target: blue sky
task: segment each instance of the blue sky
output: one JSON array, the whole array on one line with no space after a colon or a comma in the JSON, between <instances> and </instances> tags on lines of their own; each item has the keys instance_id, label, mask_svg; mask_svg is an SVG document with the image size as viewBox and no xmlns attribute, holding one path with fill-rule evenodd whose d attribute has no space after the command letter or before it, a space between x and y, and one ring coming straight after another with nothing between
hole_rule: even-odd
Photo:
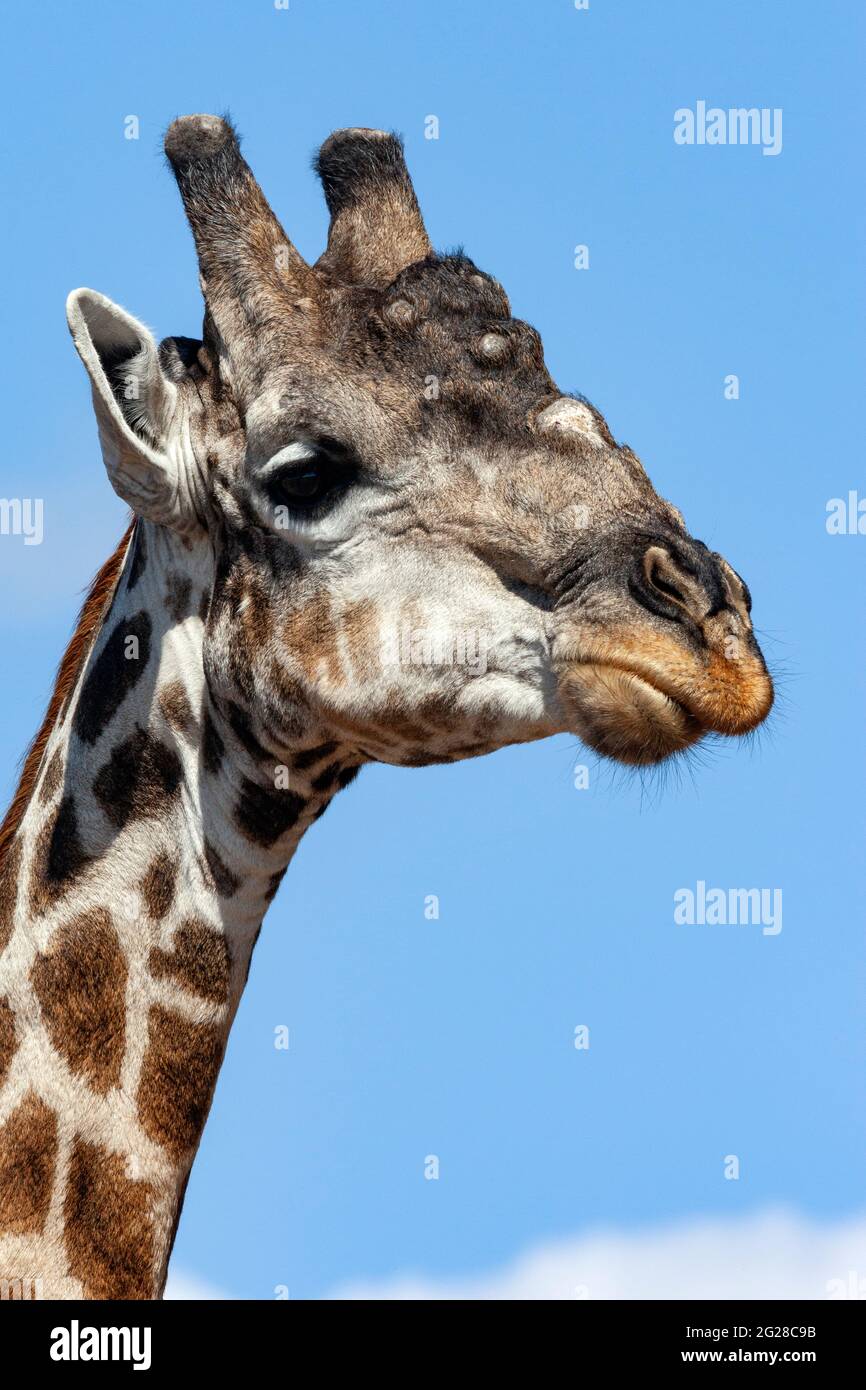
<instances>
[{"instance_id":1,"label":"blue sky","mask_svg":"<svg viewBox=\"0 0 866 1390\"><path fill-rule=\"evenodd\" d=\"M630 1232L705 1217L723 1226L780 1205L817 1224L853 1219L865 1209L863 1078L863 535L828 536L826 502L865 485L860 442L864 371L863 15L846 3L610 3L420 0L185 4L19 6L4 87L6 328L3 495L45 499L44 544L0 536L2 787L9 794L86 582L122 532L124 513L100 465L86 380L66 334L62 304L70 287L93 285L165 334L197 334L201 310L191 238L159 152L162 129L179 112L232 110L257 176L301 251L314 258L325 243L326 215L309 157L332 128L358 124L399 129L434 245L458 245L505 284L515 313L538 326L557 382L594 400L697 534L748 578L767 657L780 675L781 698L770 728L753 744L720 746L679 778L638 783L601 766L568 737L444 769L368 768L306 838L265 924L186 1204L174 1264L237 1297L321 1297L343 1284L392 1279L408 1270L433 1281L470 1278L538 1244L607 1227ZM783 930L674 925L673 893L696 884L782 889ZM782 108L783 149L675 145L674 111L697 104ZM575 790L572 768L589 763L590 788ZM274 1027L290 1027L290 1051L273 1049ZM425 895L440 896L440 920L424 918ZM589 246L589 270L573 268L575 245ZM423 1179L428 1154L440 1157L440 1180ZM740 377L740 399L724 399L727 374ZM739 1180L722 1175L727 1154L740 1157ZM578 1024L591 1028L588 1051L572 1045ZM123 138L126 116L139 117L140 139ZM424 139L427 116L439 117L439 140Z\"/></svg>"}]
</instances>

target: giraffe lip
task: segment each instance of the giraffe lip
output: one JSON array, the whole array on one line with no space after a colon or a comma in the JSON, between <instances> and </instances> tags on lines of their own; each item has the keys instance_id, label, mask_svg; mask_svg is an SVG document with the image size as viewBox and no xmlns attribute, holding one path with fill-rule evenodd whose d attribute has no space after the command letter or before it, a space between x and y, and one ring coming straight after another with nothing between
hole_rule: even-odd
<instances>
[{"instance_id":1,"label":"giraffe lip","mask_svg":"<svg viewBox=\"0 0 866 1390\"><path fill-rule=\"evenodd\" d=\"M605 661L601 663L588 663L618 671L631 679L638 688L644 687L666 701L685 718L703 731L707 728L704 720L677 695L644 672L637 670L626 664Z\"/></svg>"},{"instance_id":2,"label":"giraffe lip","mask_svg":"<svg viewBox=\"0 0 866 1390\"><path fill-rule=\"evenodd\" d=\"M560 684L563 704L575 733L600 754L629 765L648 765L660 762L691 746L706 732L706 725L681 702L644 675L622 664L581 661L570 666Z\"/></svg>"},{"instance_id":3,"label":"giraffe lip","mask_svg":"<svg viewBox=\"0 0 866 1390\"><path fill-rule=\"evenodd\" d=\"M669 681L654 662L655 669L648 670L643 662L615 654L595 659L579 660L575 665L618 672L634 681L636 689L642 687L663 699L698 731L697 735L715 733L730 736L740 736L751 731L765 719L773 705L774 693L772 681L760 656L736 662L711 654L708 669L696 669L685 693L680 682Z\"/></svg>"}]
</instances>

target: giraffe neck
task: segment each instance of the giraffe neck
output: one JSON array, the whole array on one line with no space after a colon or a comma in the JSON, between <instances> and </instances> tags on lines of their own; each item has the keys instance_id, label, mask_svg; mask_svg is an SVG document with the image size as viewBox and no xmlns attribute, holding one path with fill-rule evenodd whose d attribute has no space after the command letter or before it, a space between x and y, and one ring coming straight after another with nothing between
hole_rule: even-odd
<instances>
[{"instance_id":1,"label":"giraffe neck","mask_svg":"<svg viewBox=\"0 0 866 1390\"><path fill-rule=\"evenodd\" d=\"M205 540L188 545L162 528L139 522L105 613L64 707L56 712L23 815L0 861L0 1279L34 1281L41 1297L159 1297L190 1168L200 1138L261 921L301 835L352 773L335 743L311 736L277 755L259 744L242 707L213 700L203 661L204 627L214 582L214 554Z\"/></svg>"}]
</instances>

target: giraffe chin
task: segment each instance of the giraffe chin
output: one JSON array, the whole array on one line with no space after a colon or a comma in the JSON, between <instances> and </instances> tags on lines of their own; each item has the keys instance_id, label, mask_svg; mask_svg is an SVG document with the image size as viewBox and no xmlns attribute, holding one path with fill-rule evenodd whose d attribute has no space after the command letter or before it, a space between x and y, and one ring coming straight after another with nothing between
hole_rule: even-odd
<instances>
[{"instance_id":1,"label":"giraffe chin","mask_svg":"<svg viewBox=\"0 0 866 1390\"><path fill-rule=\"evenodd\" d=\"M602 664L580 664L569 671L560 684L560 692L570 729L599 754L630 766L654 765L683 751L699 740L706 728L685 707L639 675Z\"/></svg>"}]
</instances>

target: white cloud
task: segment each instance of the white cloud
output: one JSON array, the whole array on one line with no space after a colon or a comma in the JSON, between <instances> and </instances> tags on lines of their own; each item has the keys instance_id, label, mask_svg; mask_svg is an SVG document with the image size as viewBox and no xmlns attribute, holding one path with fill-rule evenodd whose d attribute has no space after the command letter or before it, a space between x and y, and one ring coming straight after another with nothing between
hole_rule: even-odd
<instances>
[{"instance_id":1,"label":"white cloud","mask_svg":"<svg viewBox=\"0 0 866 1390\"><path fill-rule=\"evenodd\" d=\"M200 1279L197 1275L181 1270L170 1269L164 1296L166 1300L204 1301L227 1300L231 1296Z\"/></svg>"},{"instance_id":2,"label":"white cloud","mask_svg":"<svg viewBox=\"0 0 866 1390\"><path fill-rule=\"evenodd\" d=\"M588 1235L547 1242L523 1252L501 1269L469 1277L435 1279L407 1272L382 1281L361 1281L341 1285L329 1296L338 1300L431 1300L712 1299L783 1299L866 1298L866 1215L832 1223L815 1222L783 1210L766 1210L746 1217L684 1221L637 1231L600 1230ZM191 1272L171 1269L165 1296L169 1300L225 1300L232 1297Z\"/></svg>"},{"instance_id":3,"label":"white cloud","mask_svg":"<svg viewBox=\"0 0 866 1390\"><path fill-rule=\"evenodd\" d=\"M579 1298L616 1299L809 1299L866 1297L866 1216L831 1224L815 1222L779 1209L740 1218L693 1220L637 1232L605 1231L547 1243L526 1251L502 1269L471 1277L432 1279L406 1272L387 1280L347 1284L334 1291L332 1297L342 1299L561 1300Z\"/></svg>"}]
</instances>

